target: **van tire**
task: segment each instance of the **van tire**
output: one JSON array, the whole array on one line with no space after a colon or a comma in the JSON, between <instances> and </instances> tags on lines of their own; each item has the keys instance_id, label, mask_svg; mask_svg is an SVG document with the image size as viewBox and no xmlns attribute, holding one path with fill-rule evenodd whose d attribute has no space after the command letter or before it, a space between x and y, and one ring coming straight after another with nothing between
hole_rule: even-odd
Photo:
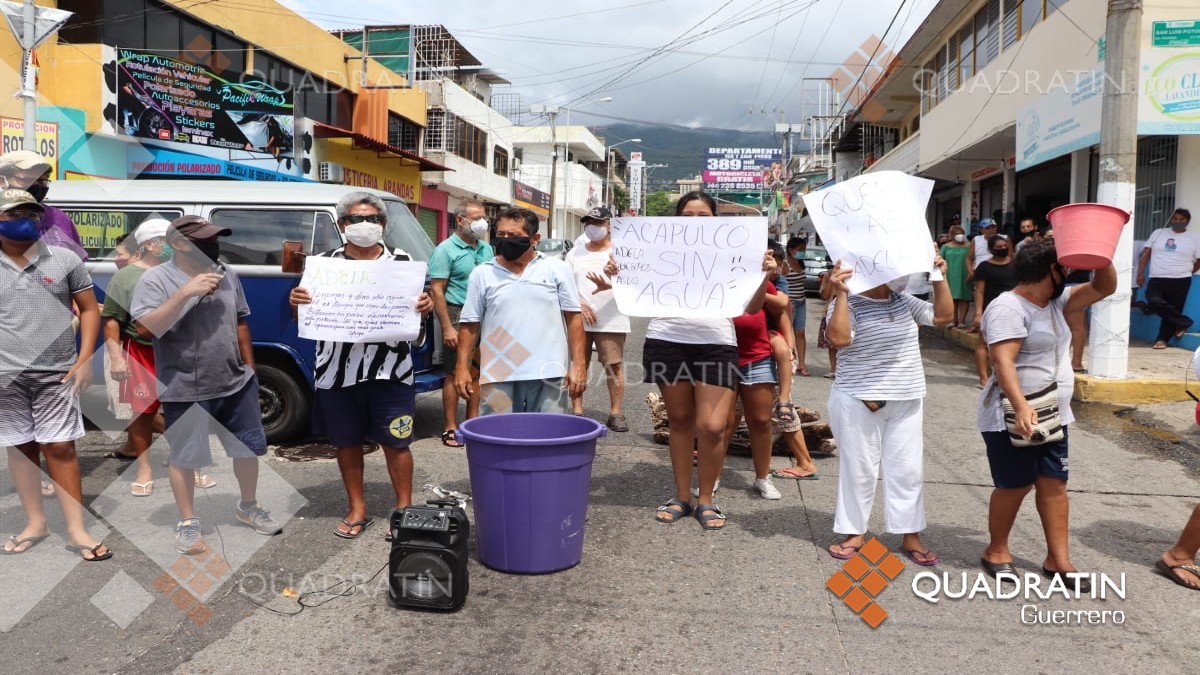
<instances>
[{"instance_id":1,"label":"van tire","mask_svg":"<svg viewBox=\"0 0 1200 675\"><path fill-rule=\"evenodd\" d=\"M287 371L274 366L260 363L255 367L259 383L259 397L263 426L269 443L279 443L289 440L310 430L308 426L311 404L305 388Z\"/></svg>"}]
</instances>

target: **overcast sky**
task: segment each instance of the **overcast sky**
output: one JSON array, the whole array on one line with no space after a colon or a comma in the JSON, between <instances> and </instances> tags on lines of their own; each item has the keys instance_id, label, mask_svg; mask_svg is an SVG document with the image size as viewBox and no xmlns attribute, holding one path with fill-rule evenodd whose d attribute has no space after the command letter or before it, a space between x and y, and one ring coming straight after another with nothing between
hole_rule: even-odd
<instances>
[{"instance_id":1,"label":"overcast sky","mask_svg":"<svg viewBox=\"0 0 1200 675\"><path fill-rule=\"evenodd\" d=\"M898 17L884 42L898 50L939 0L896 0L479 0L364 0L336 5L345 11L332 10L328 0L280 0L284 4L326 28L350 28L370 24L443 24L486 66L502 72L526 106L545 102L571 106L573 123L603 124L603 120L584 115L587 110L633 120L740 129L772 129L782 114L795 123L814 111L805 107L815 100L815 85L802 79L825 77L869 37L882 35L894 16ZM600 103L595 100L611 96L612 102Z\"/></svg>"}]
</instances>

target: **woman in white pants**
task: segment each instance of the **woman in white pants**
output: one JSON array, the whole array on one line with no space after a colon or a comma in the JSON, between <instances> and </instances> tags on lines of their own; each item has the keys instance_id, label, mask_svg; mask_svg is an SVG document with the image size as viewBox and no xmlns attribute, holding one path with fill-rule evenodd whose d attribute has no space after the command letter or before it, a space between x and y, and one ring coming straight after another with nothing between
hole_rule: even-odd
<instances>
[{"instance_id":1,"label":"woman in white pants","mask_svg":"<svg viewBox=\"0 0 1200 675\"><path fill-rule=\"evenodd\" d=\"M924 566L937 564L937 557L922 544L919 533L926 527L923 498L923 403L926 387L917 325L948 325L954 320L954 301L945 278L934 283L932 304L904 293L893 292L887 283L851 296L846 282L854 272L837 262L829 277L836 294L828 312L827 340L838 350L838 366L828 405L830 423L840 451L838 496L833 530L847 537L828 548L830 555L841 560L852 558L864 542L880 469L883 469L885 531L904 534L900 550L914 562ZM939 255L934 263L944 276L947 264Z\"/></svg>"}]
</instances>

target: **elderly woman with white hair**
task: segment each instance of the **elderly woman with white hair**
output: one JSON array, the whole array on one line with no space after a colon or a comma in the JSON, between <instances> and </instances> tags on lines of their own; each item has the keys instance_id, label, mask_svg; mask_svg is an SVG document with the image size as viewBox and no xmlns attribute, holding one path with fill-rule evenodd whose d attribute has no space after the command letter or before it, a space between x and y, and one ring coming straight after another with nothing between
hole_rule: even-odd
<instances>
[{"instance_id":1,"label":"elderly woman with white hair","mask_svg":"<svg viewBox=\"0 0 1200 675\"><path fill-rule=\"evenodd\" d=\"M373 441L382 446L395 495L395 508L403 508L411 505L413 464L409 446L413 438L415 407L414 369L408 341L369 343L317 341L315 370L314 430L327 436L337 450L338 463L349 501L349 512L334 529L335 536L354 540L374 522L367 509L364 494L364 442ZM377 196L364 192L354 192L343 197L337 205L338 227L347 241L344 245L320 256L342 260L390 260L400 263L410 261L411 257L401 249L389 249L384 243L387 216L386 205ZM313 298L307 289L298 286L289 294L292 306L311 303ZM417 297L416 309L424 315L432 310L434 302L426 292Z\"/></svg>"}]
</instances>

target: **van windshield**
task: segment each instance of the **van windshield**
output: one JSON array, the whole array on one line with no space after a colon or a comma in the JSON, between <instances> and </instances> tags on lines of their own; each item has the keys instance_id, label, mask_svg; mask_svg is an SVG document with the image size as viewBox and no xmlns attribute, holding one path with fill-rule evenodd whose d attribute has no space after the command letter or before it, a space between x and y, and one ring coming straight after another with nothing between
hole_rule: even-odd
<instances>
[{"instance_id":1,"label":"van windshield","mask_svg":"<svg viewBox=\"0 0 1200 675\"><path fill-rule=\"evenodd\" d=\"M400 248L409 254L414 260L429 261L435 246L420 224L405 204L396 200L384 200L387 206L388 222L385 232L385 242L389 248Z\"/></svg>"}]
</instances>

